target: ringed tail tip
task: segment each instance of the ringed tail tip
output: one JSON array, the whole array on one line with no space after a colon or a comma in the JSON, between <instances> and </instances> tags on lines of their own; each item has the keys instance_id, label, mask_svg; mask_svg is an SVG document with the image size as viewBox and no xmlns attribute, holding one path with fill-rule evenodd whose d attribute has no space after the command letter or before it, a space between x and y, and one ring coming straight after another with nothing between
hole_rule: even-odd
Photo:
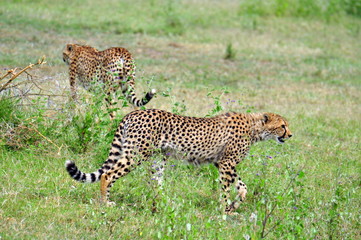
<instances>
[{"instance_id":1,"label":"ringed tail tip","mask_svg":"<svg viewBox=\"0 0 361 240\"><path fill-rule=\"evenodd\" d=\"M76 173L78 169L77 168L74 162L69 160L66 160L65 165L65 167L68 172L71 176L75 173Z\"/></svg>"},{"instance_id":2,"label":"ringed tail tip","mask_svg":"<svg viewBox=\"0 0 361 240\"><path fill-rule=\"evenodd\" d=\"M65 167L68 168L68 166L72 165L76 165L75 164L73 161L67 160L65 162Z\"/></svg>"}]
</instances>

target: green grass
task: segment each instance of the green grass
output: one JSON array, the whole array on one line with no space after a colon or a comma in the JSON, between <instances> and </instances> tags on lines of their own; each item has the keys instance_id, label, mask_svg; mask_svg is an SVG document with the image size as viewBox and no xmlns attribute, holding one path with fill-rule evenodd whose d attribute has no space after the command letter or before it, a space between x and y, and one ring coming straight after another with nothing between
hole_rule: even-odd
<instances>
[{"instance_id":1,"label":"green grass","mask_svg":"<svg viewBox=\"0 0 361 240\"><path fill-rule=\"evenodd\" d=\"M47 64L29 71L41 86L41 93L57 96L24 99L20 101L4 100L8 95L0 92L0 239L258 239L264 236L269 239L360 239L360 179L361 59L360 6L357 1L230 1L226 2L206 1L110 1L106 4L91 0L85 1L48 2L40 1L2 1L0 12L0 72L4 73L5 69L25 66L45 55ZM163 188L157 188L149 172L153 161L159 160L158 156L117 181L111 191L111 197L118 205L113 208L106 208L99 203L99 184L87 185L75 182L65 173L64 164L66 159L75 160L83 171L96 170L106 158L117 122L133 108L129 107L120 108L116 123L111 123L104 108L101 95L95 97L81 89L81 102L74 108L67 103L69 90L67 67L62 61L61 52L67 42L85 43L101 49L116 46L126 47L133 53L137 66L137 92L139 96L150 88L156 88L159 94L146 106L193 116L200 116L229 111L276 112L288 118L294 137L284 145L267 142L256 144L237 170L248 187L247 199L234 216L225 217L220 209L218 175L215 166L192 166L172 160L166 168ZM16 81L26 80L24 75Z\"/></svg>"}]
</instances>

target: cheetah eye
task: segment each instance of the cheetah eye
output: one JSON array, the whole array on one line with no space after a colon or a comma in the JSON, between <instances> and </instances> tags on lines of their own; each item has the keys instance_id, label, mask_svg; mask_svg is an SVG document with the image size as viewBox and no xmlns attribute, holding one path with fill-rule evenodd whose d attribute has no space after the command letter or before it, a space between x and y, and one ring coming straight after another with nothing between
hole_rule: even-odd
<instances>
[{"instance_id":1,"label":"cheetah eye","mask_svg":"<svg viewBox=\"0 0 361 240\"><path fill-rule=\"evenodd\" d=\"M280 126L283 128L284 130L286 126L284 124Z\"/></svg>"}]
</instances>

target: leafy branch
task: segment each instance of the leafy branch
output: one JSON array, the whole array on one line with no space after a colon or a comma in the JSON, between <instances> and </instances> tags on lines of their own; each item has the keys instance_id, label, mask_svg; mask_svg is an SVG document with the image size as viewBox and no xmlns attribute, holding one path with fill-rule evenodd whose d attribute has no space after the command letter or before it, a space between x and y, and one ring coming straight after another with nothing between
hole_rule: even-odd
<instances>
[{"instance_id":1,"label":"leafy branch","mask_svg":"<svg viewBox=\"0 0 361 240\"><path fill-rule=\"evenodd\" d=\"M270 228L266 233L266 228L269 218L271 217L277 206L277 199L276 202L268 213L267 208L267 204L268 200L266 200L265 205L265 216L262 222L262 225L261 238L264 238L272 231L282 222L285 217L284 217L278 221L272 226ZM280 198L282 198L291 187L294 182L299 175L302 175L299 177L302 177L304 173L301 170L291 178L288 184L281 195Z\"/></svg>"}]
</instances>

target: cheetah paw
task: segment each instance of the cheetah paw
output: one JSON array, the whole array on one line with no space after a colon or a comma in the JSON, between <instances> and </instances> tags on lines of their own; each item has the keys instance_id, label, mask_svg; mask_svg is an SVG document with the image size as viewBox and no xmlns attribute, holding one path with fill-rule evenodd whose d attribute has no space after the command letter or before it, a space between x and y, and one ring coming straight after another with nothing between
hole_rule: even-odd
<instances>
[{"instance_id":1,"label":"cheetah paw","mask_svg":"<svg viewBox=\"0 0 361 240\"><path fill-rule=\"evenodd\" d=\"M116 206L116 203L112 201L107 201L106 204L107 207L111 207Z\"/></svg>"}]
</instances>

